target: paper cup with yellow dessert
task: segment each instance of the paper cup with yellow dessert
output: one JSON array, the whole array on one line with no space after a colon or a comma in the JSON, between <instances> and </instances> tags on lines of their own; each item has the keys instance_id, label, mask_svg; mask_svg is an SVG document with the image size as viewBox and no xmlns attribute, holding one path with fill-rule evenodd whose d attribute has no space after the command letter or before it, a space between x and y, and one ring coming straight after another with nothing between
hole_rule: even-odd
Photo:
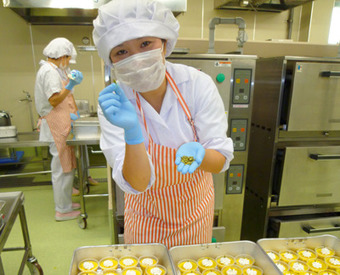
<instances>
[{"instance_id":1,"label":"paper cup with yellow dessert","mask_svg":"<svg viewBox=\"0 0 340 275\"><path fill-rule=\"evenodd\" d=\"M121 274L124 275L141 275L143 274L141 268L137 267L129 267L131 268L127 268L123 269Z\"/></svg>"},{"instance_id":2,"label":"paper cup with yellow dessert","mask_svg":"<svg viewBox=\"0 0 340 275\"><path fill-rule=\"evenodd\" d=\"M267 250L265 251L266 253L274 263L278 262L280 259L280 255L275 251L271 250Z\"/></svg>"},{"instance_id":3,"label":"paper cup with yellow dessert","mask_svg":"<svg viewBox=\"0 0 340 275\"><path fill-rule=\"evenodd\" d=\"M251 267L244 268L243 270L243 274L246 275L250 275L248 274L255 275L261 275L263 274L263 270L259 267L255 266L251 266Z\"/></svg>"},{"instance_id":4,"label":"paper cup with yellow dessert","mask_svg":"<svg viewBox=\"0 0 340 275\"><path fill-rule=\"evenodd\" d=\"M289 261L294 261L298 259L299 257L297 253L291 250L283 250L279 252L279 254L282 262L283 261L287 263L291 262Z\"/></svg>"},{"instance_id":5,"label":"paper cup with yellow dessert","mask_svg":"<svg viewBox=\"0 0 340 275\"><path fill-rule=\"evenodd\" d=\"M97 260L95 259L83 259L78 265L78 269L81 271L95 271L97 270L99 265Z\"/></svg>"},{"instance_id":6,"label":"paper cup with yellow dessert","mask_svg":"<svg viewBox=\"0 0 340 275\"><path fill-rule=\"evenodd\" d=\"M165 267L161 265L158 265L158 264L154 266L150 266L145 269L145 274L148 275L166 275L167 273L167 271Z\"/></svg>"},{"instance_id":7,"label":"paper cup with yellow dessert","mask_svg":"<svg viewBox=\"0 0 340 275\"><path fill-rule=\"evenodd\" d=\"M130 268L136 267L138 264L138 259L134 256L124 256L119 259L119 264L121 268L121 269Z\"/></svg>"},{"instance_id":8,"label":"paper cup with yellow dessert","mask_svg":"<svg viewBox=\"0 0 340 275\"><path fill-rule=\"evenodd\" d=\"M229 255L220 255L222 256L218 256L216 259L217 266L218 266L221 271L224 267L228 266L233 265L235 261L233 256Z\"/></svg>"},{"instance_id":9,"label":"paper cup with yellow dessert","mask_svg":"<svg viewBox=\"0 0 340 275\"><path fill-rule=\"evenodd\" d=\"M114 257L104 257L106 258L102 258L99 262L99 265L102 270L110 269L114 270L117 269L118 265L118 259Z\"/></svg>"},{"instance_id":10,"label":"paper cup with yellow dessert","mask_svg":"<svg viewBox=\"0 0 340 275\"><path fill-rule=\"evenodd\" d=\"M198 266L197 262L191 259L184 259L180 261L179 261L177 265L181 273L188 272L192 272L197 270Z\"/></svg>"},{"instance_id":11,"label":"paper cup with yellow dessert","mask_svg":"<svg viewBox=\"0 0 340 275\"><path fill-rule=\"evenodd\" d=\"M224 267L221 272L222 272L222 275L242 275L242 270L239 266L235 265L231 265L231 266Z\"/></svg>"},{"instance_id":12,"label":"paper cup with yellow dessert","mask_svg":"<svg viewBox=\"0 0 340 275\"><path fill-rule=\"evenodd\" d=\"M275 263L276 265L282 273L283 273L289 270L289 265L286 263L282 261L279 261Z\"/></svg>"},{"instance_id":13,"label":"paper cup with yellow dessert","mask_svg":"<svg viewBox=\"0 0 340 275\"><path fill-rule=\"evenodd\" d=\"M255 263L255 259L251 256L247 254L241 254L235 257L235 261L236 265L237 265L242 268L250 267L251 266Z\"/></svg>"},{"instance_id":14,"label":"paper cup with yellow dessert","mask_svg":"<svg viewBox=\"0 0 340 275\"><path fill-rule=\"evenodd\" d=\"M201 272L206 271L204 270L212 269L216 268L217 264L215 260L213 258L209 257L203 257L199 259L198 258L197 264L198 262L198 266Z\"/></svg>"},{"instance_id":15,"label":"paper cup with yellow dessert","mask_svg":"<svg viewBox=\"0 0 340 275\"><path fill-rule=\"evenodd\" d=\"M221 271L217 269L206 269L208 270L204 270L202 274L203 275L222 275Z\"/></svg>"},{"instance_id":16,"label":"paper cup with yellow dessert","mask_svg":"<svg viewBox=\"0 0 340 275\"><path fill-rule=\"evenodd\" d=\"M318 259L311 259L307 261L307 264L310 270L315 272L319 272L323 271L327 269L327 265L323 260L316 258Z\"/></svg>"},{"instance_id":17,"label":"paper cup with yellow dessert","mask_svg":"<svg viewBox=\"0 0 340 275\"><path fill-rule=\"evenodd\" d=\"M331 256L329 257L325 257L324 259L326 263L329 267L330 269L334 269L335 270L340 269L340 257L335 256Z\"/></svg>"},{"instance_id":18,"label":"paper cup with yellow dessert","mask_svg":"<svg viewBox=\"0 0 340 275\"><path fill-rule=\"evenodd\" d=\"M306 248L302 248L302 249L297 250L297 254L298 254L300 260L302 260L306 262L310 259L316 259L317 257L316 252L310 249Z\"/></svg>"},{"instance_id":19,"label":"paper cup with yellow dessert","mask_svg":"<svg viewBox=\"0 0 340 275\"><path fill-rule=\"evenodd\" d=\"M338 273L336 271L332 270L324 270L326 271L322 271L317 274L319 275L338 275Z\"/></svg>"},{"instance_id":20,"label":"paper cup with yellow dessert","mask_svg":"<svg viewBox=\"0 0 340 275\"><path fill-rule=\"evenodd\" d=\"M305 272L309 270L309 268L307 264L307 263L302 261L296 260L297 261L293 261L289 262L290 270L291 270L298 273Z\"/></svg>"},{"instance_id":21,"label":"paper cup with yellow dessert","mask_svg":"<svg viewBox=\"0 0 340 275\"><path fill-rule=\"evenodd\" d=\"M333 256L335 255L335 253L334 249L333 249L329 247L317 247L315 250L318 257L323 258Z\"/></svg>"},{"instance_id":22,"label":"paper cup with yellow dessert","mask_svg":"<svg viewBox=\"0 0 340 275\"><path fill-rule=\"evenodd\" d=\"M158 259L156 257L152 256L141 256L139 259L139 264L143 272L144 272L147 267L149 267L154 266L158 264Z\"/></svg>"},{"instance_id":23,"label":"paper cup with yellow dessert","mask_svg":"<svg viewBox=\"0 0 340 275\"><path fill-rule=\"evenodd\" d=\"M103 274L108 275L119 275L120 273L119 274L118 270L114 269L105 269L104 271L103 269Z\"/></svg>"}]
</instances>

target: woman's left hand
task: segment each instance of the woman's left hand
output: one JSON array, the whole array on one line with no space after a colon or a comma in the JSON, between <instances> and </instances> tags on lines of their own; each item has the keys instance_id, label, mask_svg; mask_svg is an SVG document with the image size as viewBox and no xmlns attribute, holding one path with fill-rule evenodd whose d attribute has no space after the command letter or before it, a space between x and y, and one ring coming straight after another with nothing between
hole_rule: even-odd
<instances>
[{"instance_id":1,"label":"woman's left hand","mask_svg":"<svg viewBox=\"0 0 340 275\"><path fill-rule=\"evenodd\" d=\"M192 173L199 167L205 155L205 150L203 146L200 143L196 142L190 142L184 144L180 146L176 153L176 158L175 163L177 166L177 170L183 174L186 174L187 172ZM190 163L186 164L182 162L182 157L193 157L193 161L190 165Z\"/></svg>"}]
</instances>

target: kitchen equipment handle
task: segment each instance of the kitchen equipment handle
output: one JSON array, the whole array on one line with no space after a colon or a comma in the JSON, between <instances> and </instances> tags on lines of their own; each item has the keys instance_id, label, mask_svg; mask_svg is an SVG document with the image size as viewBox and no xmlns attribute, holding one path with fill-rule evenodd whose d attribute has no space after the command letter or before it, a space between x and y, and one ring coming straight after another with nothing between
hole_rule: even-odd
<instances>
[{"instance_id":1,"label":"kitchen equipment handle","mask_svg":"<svg viewBox=\"0 0 340 275\"><path fill-rule=\"evenodd\" d=\"M340 71L322 71L320 74L321 77L340 77Z\"/></svg>"},{"instance_id":2,"label":"kitchen equipment handle","mask_svg":"<svg viewBox=\"0 0 340 275\"><path fill-rule=\"evenodd\" d=\"M92 154L101 154L104 152L101 150L95 150L91 147L89 147Z\"/></svg>"},{"instance_id":3,"label":"kitchen equipment handle","mask_svg":"<svg viewBox=\"0 0 340 275\"><path fill-rule=\"evenodd\" d=\"M339 225L334 225L334 227L319 228L315 228L312 226L308 224L304 224L306 225L302 225L302 230L309 234L318 233L324 233L336 231L340 231L340 229Z\"/></svg>"},{"instance_id":4,"label":"kitchen equipment handle","mask_svg":"<svg viewBox=\"0 0 340 275\"><path fill-rule=\"evenodd\" d=\"M309 157L314 160L336 160L340 159L340 155L335 155L337 154L332 155L328 155L316 154L310 154Z\"/></svg>"}]
</instances>

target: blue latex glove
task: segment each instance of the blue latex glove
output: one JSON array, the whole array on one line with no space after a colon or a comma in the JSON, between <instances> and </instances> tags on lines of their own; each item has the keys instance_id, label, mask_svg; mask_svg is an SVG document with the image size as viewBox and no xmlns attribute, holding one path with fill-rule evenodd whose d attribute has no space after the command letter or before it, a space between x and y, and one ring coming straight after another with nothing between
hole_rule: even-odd
<instances>
[{"instance_id":1,"label":"blue latex glove","mask_svg":"<svg viewBox=\"0 0 340 275\"><path fill-rule=\"evenodd\" d=\"M64 87L68 90L72 90L73 89L75 85L77 85L81 83L83 79L83 75L80 71L76 70L72 70L69 76L69 83Z\"/></svg>"},{"instance_id":2,"label":"blue latex glove","mask_svg":"<svg viewBox=\"0 0 340 275\"><path fill-rule=\"evenodd\" d=\"M116 126L123 128L125 132L125 142L131 145L138 144L144 142L144 140L138 118L134 107L124 94L124 92L117 84L113 83L102 90L99 95L98 101L106 119L111 123Z\"/></svg>"},{"instance_id":3,"label":"blue latex glove","mask_svg":"<svg viewBox=\"0 0 340 275\"><path fill-rule=\"evenodd\" d=\"M177 166L177 170L183 174L186 174L187 172L192 173L199 167L205 155L205 150L203 146L200 143L196 142L190 142L184 144L180 146L176 153L176 158L175 163ZM180 159L184 156L188 156L188 157L192 156L195 159L191 165L185 165Z\"/></svg>"},{"instance_id":4,"label":"blue latex glove","mask_svg":"<svg viewBox=\"0 0 340 275\"><path fill-rule=\"evenodd\" d=\"M78 109L77 111L77 115L73 113L70 113L71 120L73 120L73 121L78 119L79 117L80 119L80 115Z\"/></svg>"}]
</instances>

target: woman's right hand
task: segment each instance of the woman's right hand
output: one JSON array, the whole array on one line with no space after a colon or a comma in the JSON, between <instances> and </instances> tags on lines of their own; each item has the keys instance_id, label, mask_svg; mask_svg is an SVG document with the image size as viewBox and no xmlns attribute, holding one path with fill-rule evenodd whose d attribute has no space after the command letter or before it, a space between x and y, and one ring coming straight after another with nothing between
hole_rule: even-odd
<instances>
[{"instance_id":1,"label":"woman's right hand","mask_svg":"<svg viewBox=\"0 0 340 275\"><path fill-rule=\"evenodd\" d=\"M138 118L137 114L134 107L125 95L124 91L120 88L117 84L113 83L102 90L99 95L98 101L106 119L112 124L119 127L123 128L125 132L125 139L126 143L132 145L142 143L144 140Z\"/></svg>"}]
</instances>

